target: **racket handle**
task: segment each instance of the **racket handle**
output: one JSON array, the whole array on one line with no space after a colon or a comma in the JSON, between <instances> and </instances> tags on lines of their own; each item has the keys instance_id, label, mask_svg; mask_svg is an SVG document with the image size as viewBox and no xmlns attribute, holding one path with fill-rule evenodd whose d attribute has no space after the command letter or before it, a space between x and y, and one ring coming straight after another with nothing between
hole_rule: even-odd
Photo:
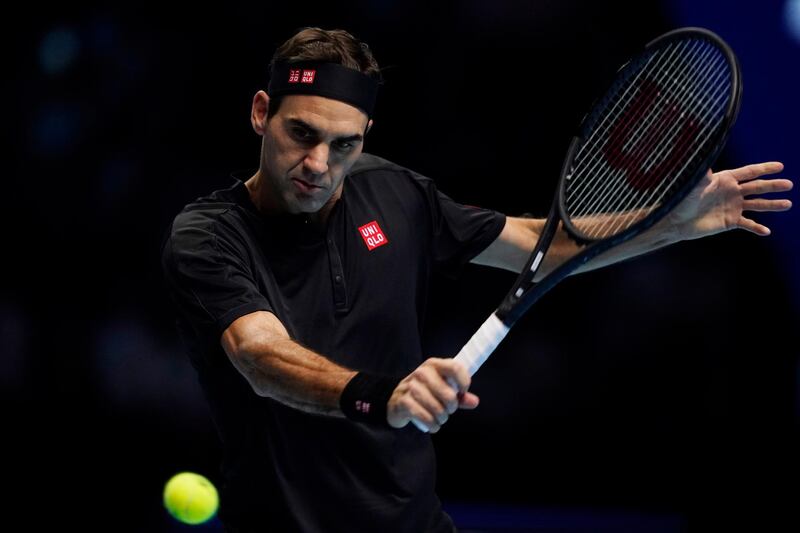
<instances>
[{"instance_id":1,"label":"racket handle","mask_svg":"<svg viewBox=\"0 0 800 533\"><path fill-rule=\"evenodd\" d=\"M510 327L505 324L497 317L493 312L454 358L465 366L471 377L478 370L508 333ZM411 419L415 426L421 431L426 433L430 430L423 424L415 419ZM450 379L450 384L455 390L459 387Z\"/></svg>"},{"instance_id":2,"label":"racket handle","mask_svg":"<svg viewBox=\"0 0 800 533\"><path fill-rule=\"evenodd\" d=\"M510 327L502 322L493 312L454 358L463 364L467 369L471 377L478 370L508 333Z\"/></svg>"}]
</instances>

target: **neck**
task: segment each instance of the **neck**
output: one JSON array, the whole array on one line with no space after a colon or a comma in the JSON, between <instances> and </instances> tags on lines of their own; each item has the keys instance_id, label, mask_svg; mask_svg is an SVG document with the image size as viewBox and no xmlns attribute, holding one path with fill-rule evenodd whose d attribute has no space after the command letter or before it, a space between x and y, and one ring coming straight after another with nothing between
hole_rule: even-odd
<instances>
[{"instance_id":1,"label":"neck","mask_svg":"<svg viewBox=\"0 0 800 533\"><path fill-rule=\"evenodd\" d=\"M280 214L285 212L272 196L267 193L262 186L261 174L259 170L245 182L247 188L252 202L260 213L267 216ZM302 217L309 223L319 227L325 227L329 217L335 205L341 196L342 190L342 184L339 188L330 198L318 211L307 213L297 213L296 216Z\"/></svg>"}]
</instances>

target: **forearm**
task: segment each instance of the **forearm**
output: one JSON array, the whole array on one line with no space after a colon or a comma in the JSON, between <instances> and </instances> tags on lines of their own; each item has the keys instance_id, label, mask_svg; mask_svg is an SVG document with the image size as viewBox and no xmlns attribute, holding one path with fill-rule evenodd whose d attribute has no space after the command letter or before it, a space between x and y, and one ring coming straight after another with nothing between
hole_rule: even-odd
<instances>
[{"instance_id":1,"label":"forearm","mask_svg":"<svg viewBox=\"0 0 800 533\"><path fill-rule=\"evenodd\" d=\"M341 394L345 386L357 372L340 366L313 351L306 348L289 338L274 338L252 339L239 347L239 354L235 362L241 373L245 375L255 392L261 396L269 397L294 408L311 413L344 417L339 405Z\"/></svg>"},{"instance_id":2,"label":"forearm","mask_svg":"<svg viewBox=\"0 0 800 533\"><path fill-rule=\"evenodd\" d=\"M509 270L520 273L541 236L545 221L540 219L507 217L506 225L498 238L483 252L472 261L476 263ZM583 272L602 267L644 254L681 240L670 221L664 219L647 231L632 239L615 247L578 268L575 272ZM536 275L537 281L580 252L583 247L570 238L562 227L559 227ZM602 222L599 217L594 217L592 223ZM637 213L630 213L630 217L638 217Z\"/></svg>"},{"instance_id":3,"label":"forearm","mask_svg":"<svg viewBox=\"0 0 800 533\"><path fill-rule=\"evenodd\" d=\"M593 259L576 271L581 272L605 266L638 256L680 241L696 239L739 228L763 236L771 234L769 228L743 215L747 211L784 211L792 207L789 199L770 199L754 197L763 194L790 191L794 185L788 179L763 179L764 175L776 173L784 170L781 162L768 162L715 173L708 172L679 204L672 209L668 215L647 231ZM563 231L559 231L548 257L546 256L540 273L544 274L578 253L579 247L570 241ZM534 244L529 244L531 250L540 233L536 231L544 222L540 220L531 220L522 231L528 234L527 239L516 238L517 241L532 240ZM634 211L628 215L635 217L639 214Z\"/></svg>"},{"instance_id":4,"label":"forearm","mask_svg":"<svg viewBox=\"0 0 800 533\"><path fill-rule=\"evenodd\" d=\"M573 273L580 273L604 267L648 253L679 241L680 237L666 217L647 230L629 240L614 247L577 268ZM545 263L538 277L544 275L580 252L583 247L578 245L560 228L551 246L550 259L545 258ZM588 224L596 225L604 223L599 217L595 217ZM641 216L636 213L632 213L627 216L632 219L630 223ZM620 224L619 215L615 215L615 223Z\"/></svg>"},{"instance_id":5,"label":"forearm","mask_svg":"<svg viewBox=\"0 0 800 533\"><path fill-rule=\"evenodd\" d=\"M438 428L457 407L474 408L477 404L477 397L467 392L469 377L464 367L451 358L443 359L429 358L404 379L349 370L292 340L286 329L273 313L266 311L256 311L236 319L223 333L220 340L223 349L236 369L246 378L256 394L274 399L293 408L310 413L341 417L398 428L404 427L413 419L434 433ZM463 396L458 397L450 383L455 383Z\"/></svg>"}]
</instances>

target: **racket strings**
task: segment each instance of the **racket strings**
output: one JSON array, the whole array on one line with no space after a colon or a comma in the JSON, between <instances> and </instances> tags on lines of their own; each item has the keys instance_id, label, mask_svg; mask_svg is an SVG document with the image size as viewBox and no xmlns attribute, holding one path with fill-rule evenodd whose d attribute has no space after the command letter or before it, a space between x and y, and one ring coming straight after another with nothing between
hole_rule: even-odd
<instances>
[{"instance_id":1,"label":"racket strings","mask_svg":"<svg viewBox=\"0 0 800 533\"><path fill-rule=\"evenodd\" d=\"M666 139L647 143L644 149L633 158L637 165L645 168L649 153L655 154L655 159L661 162L663 168L655 168L659 175L654 178L664 177L652 183L638 191L635 183L630 187L619 187L619 190L611 190L618 196L617 200L603 209L612 212L627 212L637 209L646 209L638 218L606 217L603 223L595 227L589 237L596 238L603 235L612 235L622 231L653 210L685 180L684 171L705 148L720 123L709 119L718 111L724 111L725 106L717 107L727 93L727 89L719 93L709 106L708 100L714 97L714 93L707 91L697 91L690 96L695 98L694 104L700 104L703 114L687 122L676 121L666 131ZM718 83L723 71L718 71L713 81ZM711 65L701 74L706 75ZM650 150L654 145L656 150Z\"/></svg>"},{"instance_id":2,"label":"racket strings","mask_svg":"<svg viewBox=\"0 0 800 533\"><path fill-rule=\"evenodd\" d=\"M588 206L584 201L604 202L609 194L623 186L628 174L620 170L610 176L602 172L603 167L612 168L605 165L606 159L598 156L601 148L620 139L629 138L623 150L640 137L641 131L651 128L656 114L646 115L647 105L634 106L633 114L629 108L624 115L613 108L604 116L604 124L592 134L587 144L592 149L588 155L581 155L582 159L577 159L578 163L588 161L592 167L581 169L576 167L577 175L590 176L587 180L577 180L578 187L571 202L575 206L570 209L577 218L598 211L596 205ZM647 102L658 96L657 83L643 84L640 78L647 70L641 69L635 80L626 87L626 93L617 99L617 104L624 101L630 102L637 100ZM654 66L663 70L661 59L668 60L667 54L662 54ZM623 132L613 135L608 131L613 127L617 132L621 127ZM604 186L606 193L597 194L596 189ZM627 95L631 89L634 93L633 98ZM623 115L626 120L614 120ZM612 148L614 152L621 153L620 149ZM645 86L644 90L638 89L641 85ZM644 142L639 147L645 149ZM632 134L630 128L636 128ZM623 103L622 108L627 107Z\"/></svg>"},{"instance_id":3,"label":"racket strings","mask_svg":"<svg viewBox=\"0 0 800 533\"><path fill-rule=\"evenodd\" d=\"M592 176L587 179L570 181L566 192L570 192L573 186L577 186L573 202L580 206L580 202L589 196L600 175L597 171L603 160L596 156L607 138L609 131L619 121L615 121L622 113L625 107L632 99L628 94L635 91L637 86L641 81L641 77L651 68L661 68L663 61L668 61L675 52L671 45L661 54L650 54L644 67L638 69L635 77L627 83L622 84L623 90L621 95L618 90L611 100L615 103L605 112L599 126L595 128L593 133L583 144L575 159L575 165L572 171L572 175L583 175ZM623 126L625 136L629 129L636 126L646 126L640 120L640 116L645 110L644 106L640 106ZM591 168L581 167L582 162L588 162ZM659 57L655 64L651 66L651 63L655 57ZM585 190L582 195L577 192L581 189ZM670 51L670 56L666 55L666 51Z\"/></svg>"},{"instance_id":4,"label":"racket strings","mask_svg":"<svg viewBox=\"0 0 800 533\"><path fill-rule=\"evenodd\" d=\"M638 105L632 114L629 108L623 114L613 108L605 112L604 120L600 128L596 128L581 152L586 152L588 147L594 153L578 155L593 164L594 168L588 170L584 169L584 174L593 173L598 165L603 162L603 158L597 157L599 151L605 147L613 139L609 139L609 129L615 128L616 139L628 139L623 149L626 149L637 140L637 132L641 132L651 126L658 114L653 112L641 118L648 110L654 108L658 109L659 101L649 105ZM687 68L692 65L685 62L681 63L684 67L681 71L671 72L662 66L664 62L673 61L672 57L678 49L673 49L669 55L665 53L660 54L659 59L650 70L660 69L661 78L657 80L663 85L653 82L645 83L641 81L642 76L648 73L648 68L641 69L635 79L627 85L625 93L617 98L614 107L624 108L642 100L646 102L652 99L654 93L657 97L662 91L665 74L670 74L673 79L673 87L680 74L685 77ZM632 136L630 132L631 127L638 127ZM627 94L631 90L635 93L632 98ZM645 87L644 91L640 89L641 85ZM655 76L649 76L650 81ZM646 147L640 144L641 149ZM588 184L584 181L579 183ZM593 179L587 183L591 184ZM665 98L670 94L666 93Z\"/></svg>"},{"instance_id":5,"label":"racket strings","mask_svg":"<svg viewBox=\"0 0 800 533\"><path fill-rule=\"evenodd\" d=\"M685 171L703 150L717 130L729 100L724 97L730 93L731 77L727 62L716 47L705 41L694 39L688 42L673 43L647 57L634 75L619 87L604 110L604 115L575 158L573 169L567 179L565 206L570 218L586 217L587 221L572 220L590 228L581 232L594 238L622 231L654 209L675 189L691 176L684 176ZM599 217L600 223L591 224L590 218L597 213L617 213L632 212L630 217ZM634 217L636 209L642 212Z\"/></svg>"},{"instance_id":6,"label":"racket strings","mask_svg":"<svg viewBox=\"0 0 800 533\"><path fill-rule=\"evenodd\" d=\"M632 167L636 169L641 167L643 159L648 154L652 153L650 149L653 143L652 134L651 137L650 142L641 142L642 133L639 131L638 133L628 134L628 137L632 139L628 144L633 144L633 146L638 146L641 148L637 152L629 155L629 161L628 170ZM608 204L605 208L606 212L612 212L629 207L637 202L637 187L635 187L636 183L631 183L632 187L623 187L627 189L629 194L627 198L617 198L617 202L613 204ZM666 135L665 142L661 146L669 146L671 142L679 132L681 123L673 120L672 123L673 127L671 130L667 129L665 133L661 133L661 135ZM615 187L608 187L607 194L604 196L620 196L615 189L622 189L620 177L619 174L627 178L625 169L621 169L624 171L615 173L618 174ZM650 131L645 129L647 126L655 123L663 113L651 113L651 120L638 120L641 125L640 130L645 131ZM656 188L646 201L642 202L641 198L642 194L638 195L638 205L647 205L654 206L653 198L658 191ZM593 208L586 209L577 212L580 214L594 213ZM670 183L672 182L662 180L658 182L662 186L666 183ZM712 65L709 64L707 69L700 74L706 75L708 70ZM674 162L678 163L681 160L677 158L673 158ZM685 149L685 146L679 146L675 149ZM683 86L683 92L685 93L687 89L687 86ZM608 176L602 176L601 174L600 178L605 178L608 182ZM656 151L656 158L660 158L660 154ZM615 220L625 220L621 218L615 218ZM670 170L674 170L675 165L673 165ZM632 223L636 220L631 219L630 223ZM672 78L678 79L677 75ZM642 94L638 96L642 99ZM679 96L685 96L679 93ZM674 149L670 151L674 153Z\"/></svg>"},{"instance_id":7,"label":"racket strings","mask_svg":"<svg viewBox=\"0 0 800 533\"><path fill-rule=\"evenodd\" d=\"M638 107L639 114L631 117L629 113L625 115L624 125L635 123L640 127L632 134L626 131L612 139L618 143L620 138L629 137L626 146L632 145L639 148L628 154L629 168L637 169L643 167L643 159L650 155L653 160L659 160L679 132L684 123L682 121L670 120L671 128L659 133L664 136L661 150L651 150L656 141L656 136L652 133L657 129L652 126L664 118L664 107L669 112L674 110L674 99L668 96L655 106L655 112L651 112L644 120L640 118L642 105ZM606 195L586 194L574 201L575 207L571 209L578 216L596 212L598 205L602 204L604 198L615 193L617 189L621 189L626 179L631 181L624 168L617 172L616 171L613 182L606 173L594 172L590 185L596 182L605 184ZM650 84L646 87L651 91L658 87L664 88L662 75L657 84ZM681 78L675 74L685 75L687 69L685 68L680 72L667 72L674 81ZM587 206L581 201L585 198L595 198L597 203ZM676 95L684 98L689 86L684 85ZM602 162L603 158L595 156L593 170ZM617 205L607 205L606 210L615 210L622 205L618 201ZM651 98L651 94L639 94L637 97L646 101ZM634 181L633 187L626 187L630 193L635 193L638 189ZM640 141L645 132L650 132L649 137L646 142ZM705 70L699 74L706 75L708 70L712 65L707 63ZM613 163L606 167L608 171L615 166ZM618 152L618 148L611 147L613 151ZM588 186L584 192L593 190ZM707 54L700 59L705 60ZM600 143L594 143L596 147ZM600 132L601 135L607 132ZM663 90L658 92L663 94ZM596 131L595 136L599 136ZM659 183L664 183L662 179ZM639 205L643 205L640 200Z\"/></svg>"},{"instance_id":8,"label":"racket strings","mask_svg":"<svg viewBox=\"0 0 800 533\"><path fill-rule=\"evenodd\" d=\"M618 139L629 138L623 150L636 140L642 131L651 127L655 114L641 118L648 108L640 105L636 107L633 114L627 113L625 122L615 121L621 114L613 109L604 116L603 124L591 136L585 145L593 150L587 155L580 154L576 159L577 164L574 174L592 176L586 180L574 180L570 185L577 183L571 210L576 218L598 211L597 204L602 204L610 194L624 183L627 176L625 172L618 171L610 177L602 172L604 158L596 156L605 144L612 126L622 127L622 132L614 137ZM638 72L636 79L626 87L625 94L615 100L614 108L621 102L630 101L626 94L641 83L640 77L647 71L643 69ZM651 100L658 91L656 84L651 83L637 96L645 101ZM605 194L596 194L597 185L606 189ZM588 161L591 167L580 169L581 161ZM667 54L662 54L654 67L660 68L660 60L665 58ZM591 202L594 198L595 205L586 205L585 201ZM630 135L630 130L634 127L638 128ZM625 108L624 102L620 107ZM646 148L641 146L642 151Z\"/></svg>"},{"instance_id":9,"label":"racket strings","mask_svg":"<svg viewBox=\"0 0 800 533\"><path fill-rule=\"evenodd\" d=\"M640 68L634 78L627 83L622 84L624 91L620 95L618 90L612 99L613 104L609 110L605 112L600 124L594 131L591 137L585 141L575 159L576 164L572 173L576 174L582 170L584 174L589 174L594 176L588 180L571 181L567 190L577 183L579 187L582 186L587 187L593 185L596 180L595 168L602 163L600 158L590 157L600 150L610 129L616 124L615 120L620 116L626 105L632 100L628 92L635 91L637 86L641 81L641 77L648 71L654 58L659 57L653 68L659 68L663 62L669 60L675 51L671 45L661 54L656 53L650 54L644 67ZM630 120L623 125L626 135L628 129L642 124L638 120L646 108L640 106L634 113ZM588 169L580 167L582 161L588 161L592 166ZM670 50L670 56L665 55ZM591 152L587 156L586 152Z\"/></svg>"},{"instance_id":10,"label":"racket strings","mask_svg":"<svg viewBox=\"0 0 800 533\"><path fill-rule=\"evenodd\" d=\"M619 195L618 201L609 207L613 212L628 209L634 205L656 207L672 186L680 183L680 179L686 166L680 163L685 160L689 162L704 146L717 122L710 120L718 109L717 105L727 92L717 94L714 102L709 105L709 101L716 93L706 90L702 90L686 95L693 99L692 106L703 110L703 114L699 117L690 118L688 122L673 119L671 127L667 127L664 140L657 144L658 139L654 137L646 143L642 143L643 147L632 159L647 171L653 171L653 164L648 166L647 160L657 160L663 168L656 167L656 171L667 177L675 171L673 180L662 179L655 182L655 186L650 185L650 194L646 195L648 187L641 187L641 194L637 196L637 185L630 187L627 193ZM707 64L700 76L708 76L710 68L719 66L719 62ZM688 158L675 157L674 153L684 154L691 149L694 145L694 151ZM717 83L723 71L718 71L712 82ZM674 112L674 106L669 112Z\"/></svg>"},{"instance_id":11,"label":"racket strings","mask_svg":"<svg viewBox=\"0 0 800 533\"><path fill-rule=\"evenodd\" d=\"M698 155L705 149L708 139L712 137L708 135L704 141L695 144L695 148L691 154L677 170L673 179L663 181L657 185L649 196L640 204L635 204L632 198L628 203L622 202L616 206L612 206L612 210L629 211L640 205L648 206L647 211L640 216L644 217L660 205L665 198L674 194L672 190L683 183L681 179L686 168L695 168L700 159ZM603 225L596 228L597 236L605 234L614 235L628 228L635 220L625 223L624 219L620 218L610 227L607 225L615 219L609 217ZM709 125L703 128L701 134L712 134L718 124ZM684 141L683 145L691 143L688 141ZM676 161L676 166L681 164ZM716 101L723 97L719 96Z\"/></svg>"}]
</instances>

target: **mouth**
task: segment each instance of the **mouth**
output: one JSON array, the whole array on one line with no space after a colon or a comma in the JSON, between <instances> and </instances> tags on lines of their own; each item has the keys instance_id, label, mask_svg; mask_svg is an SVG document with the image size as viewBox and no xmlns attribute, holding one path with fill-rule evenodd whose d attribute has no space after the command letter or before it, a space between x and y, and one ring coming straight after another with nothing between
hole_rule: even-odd
<instances>
[{"instance_id":1,"label":"mouth","mask_svg":"<svg viewBox=\"0 0 800 533\"><path fill-rule=\"evenodd\" d=\"M301 179L292 177L291 180L300 191L304 193L312 193L323 188L323 187L308 182Z\"/></svg>"}]
</instances>

